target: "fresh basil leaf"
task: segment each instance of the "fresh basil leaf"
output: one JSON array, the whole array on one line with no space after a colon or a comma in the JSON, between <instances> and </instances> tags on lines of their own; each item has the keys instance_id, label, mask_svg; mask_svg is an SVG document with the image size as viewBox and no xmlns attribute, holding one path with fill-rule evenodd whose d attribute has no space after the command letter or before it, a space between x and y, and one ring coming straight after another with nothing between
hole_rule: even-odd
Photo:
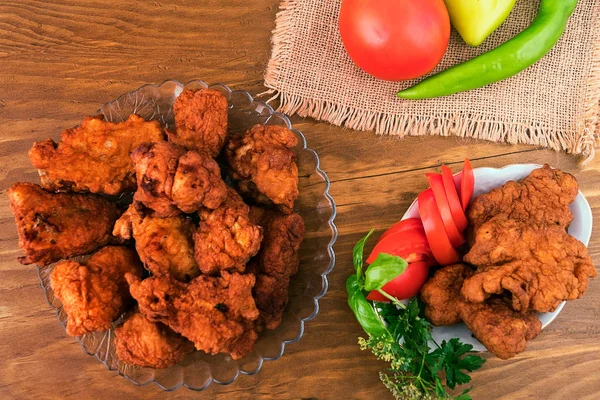
<instances>
[{"instance_id":1,"label":"fresh basil leaf","mask_svg":"<svg viewBox=\"0 0 600 400\"><path fill-rule=\"evenodd\" d=\"M358 274L361 279L362 277L362 272L364 253L364 247L367 241L374 231L374 229L370 229L372 230L364 237L358 241L354 247L353 252L353 259L354 267Z\"/></svg>"},{"instance_id":2,"label":"fresh basil leaf","mask_svg":"<svg viewBox=\"0 0 600 400\"><path fill-rule=\"evenodd\" d=\"M348 304L354 313L357 320L367 334L375 337L390 336L390 335L381 318L377 314L371 303L367 301L358 283L358 279L357 275L352 275L347 279L346 286L348 297Z\"/></svg>"},{"instance_id":3,"label":"fresh basil leaf","mask_svg":"<svg viewBox=\"0 0 600 400\"><path fill-rule=\"evenodd\" d=\"M364 289L368 291L381 289L385 284L402 274L406 269L408 265L406 261L400 257L382 253L380 253L372 264L368 268L365 273L365 280Z\"/></svg>"}]
</instances>

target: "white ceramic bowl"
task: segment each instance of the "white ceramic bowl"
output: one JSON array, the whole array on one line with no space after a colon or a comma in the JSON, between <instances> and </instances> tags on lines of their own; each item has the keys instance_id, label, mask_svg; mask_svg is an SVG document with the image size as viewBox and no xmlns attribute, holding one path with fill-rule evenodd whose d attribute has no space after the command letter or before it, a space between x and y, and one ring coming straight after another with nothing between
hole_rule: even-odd
<instances>
[{"instance_id":1,"label":"white ceramic bowl","mask_svg":"<svg viewBox=\"0 0 600 400\"><path fill-rule=\"evenodd\" d=\"M518 181L529 175L533 170L541 167L541 165L531 164L514 164L499 168L480 168L474 169L475 184L473 197L487 192L503 185L510 180ZM589 203L580 191L575 200L570 206L574 218L568 229L569 233L587 246L592 232L592 213ZM460 338L462 342L472 344L475 350L486 351L486 349L472 334L463 323L451 326L435 327L432 334L437 343L454 338ZM542 324L542 330L554 320L564 307L566 302L562 302L554 312L544 313L537 313ZM401 219L419 217L417 200L415 200ZM455 175L455 180L460 179L461 173Z\"/></svg>"}]
</instances>

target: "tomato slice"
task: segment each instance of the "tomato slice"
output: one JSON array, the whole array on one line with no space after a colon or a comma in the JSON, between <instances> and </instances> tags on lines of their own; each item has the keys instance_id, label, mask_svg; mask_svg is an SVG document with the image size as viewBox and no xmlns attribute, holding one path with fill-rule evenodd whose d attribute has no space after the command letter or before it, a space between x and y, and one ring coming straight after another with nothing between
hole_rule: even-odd
<instances>
[{"instance_id":1,"label":"tomato slice","mask_svg":"<svg viewBox=\"0 0 600 400\"><path fill-rule=\"evenodd\" d=\"M386 231L381 235L378 241L380 241L391 234L406 231L413 229L417 229L424 230L422 222L419 218L407 218L409 219L402 220L395 224Z\"/></svg>"},{"instance_id":2,"label":"tomato slice","mask_svg":"<svg viewBox=\"0 0 600 400\"><path fill-rule=\"evenodd\" d=\"M463 172L461 180L461 201L463 210L466 210L471 200L474 190L474 175L472 166L468 158L466 158L463 165Z\"/></svg>"},{"instance_id":3,"label":"tomato slice","mask_svg":"<svg viewBox=\"0 0 600 400\"><path fill-rule=\"evenodd\" d=\"M390 235L378 242L366 261L369 264L375 261L380 252L402 257L404 258L413 253L422 254L432 256L431 250L429 246L427 238L424 231L417 229L395 233Z\"/></svg>"},{"instance_id":4,"label":"tomato slice","mask_svg":"<svg viewBox=\"0 0 600 400\"><path fill-rule=\"evenodd\" d=\"M440 212L435 201L435 198L431 189L427 189L419 194L418 199L419 212L424 226L427 239L434 257L442 266L453 264L459 261L460 257L451 243L446 232Z\"/></svg>"},{"instance_id":5,"label":"tomato slice","mask_svg":"<svg viewBox=\"0 0 600 400\"><path fill-rule=\"evenodd\" d=\"M464 232L468 224L467 218L466 217L460 200L452 173L449 167L442 165L442 177L447 198L450 209L457 228L460 232Z\"/></svg>"},{"instance_id":6,"label":"tomato slice","mask_svg":"<svg viewBox=\"0 0 600 400\"><path fill-rule=\"evenodd\" d=\"M426 177L429 183L441 216L446 232L451 243L455 247L460 247L465 241L463 235L459 231L453 217L449 204L445 190L442 176L441 174L427 173Z\"/></svg>"},{"instance_id":7,"label":"tomato slice","mask_svg":"<svg viewBox=\"0 0 600 400\"><path fill-rule=\"evenodd\" d=\"M416 262L408 265L407 269L400 275L383 286L382 290L388 294L400 300L411 298L418 294L421 288L427 280L429 267L425 262ZM389 300L376 291L371 291L367 297L368 300L385 302L389 302Z\"/></svg>"}]
</instances>

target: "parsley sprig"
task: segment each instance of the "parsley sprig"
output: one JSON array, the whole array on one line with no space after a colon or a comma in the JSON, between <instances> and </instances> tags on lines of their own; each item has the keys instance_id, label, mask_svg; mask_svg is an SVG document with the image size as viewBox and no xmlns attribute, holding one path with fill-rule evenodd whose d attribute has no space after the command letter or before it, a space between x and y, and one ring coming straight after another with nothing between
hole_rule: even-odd
<instances>
[{"instance_id":1,"label":"parsley sprig","mask_svg":"<svg viewBox=\"0 0 600 400\"><path fill-rule=\"evenodd\" d=\"M353 256L356 273L348 277L347 286L350 306L360 324L368 335L367 339L359 338L359 344L362 350L369 349L377 358L390 363L389 372L380 372L380 378L396 399L447 399L452 398L448 390L470 382L471 378L467 373L479 369L486 360L476 355L467 354L472 351L472 346L461 342L457 337L439 344L434 341L431 334L433 327L425 318L423 305L416 296L406 305L393 298L391 303L372 303L366 300L364 291L374 288L366 288L363 272L363 248L372 231L367 236L359 241L355 247ZM377 276L391 276L390 280L395 278L394 271L403 270L401 258L384 255L377 266ZM455 399L460 400L471 399L467 388ZM386 279L379 279L375 291L387 283ZM390 273L386 273L388 264ZM370 276L367 269L367 281Z\"/></svg>"}]
</instances>

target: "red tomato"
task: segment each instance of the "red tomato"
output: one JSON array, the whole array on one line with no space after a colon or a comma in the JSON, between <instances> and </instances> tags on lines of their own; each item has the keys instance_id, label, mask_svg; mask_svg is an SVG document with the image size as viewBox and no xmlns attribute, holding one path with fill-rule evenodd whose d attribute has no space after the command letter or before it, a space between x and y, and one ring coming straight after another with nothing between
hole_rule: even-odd
<instances>
[{"instance_id":1,"label":"red tomato","mask_svg":"<svg viewBox=\"0 0 600 400\"><path fill-rule=\"evenodd\" d=\"M390 235L378 242L366 261L369 264L373 263L380 253L385 253L405 258L414 253L432 256L431 250L428 244L427 238L424 231L417 229L395 233Z\"/></svg>"},{"instance_id":2,"label":"red tomato","mask_svg":"<svg viewBox=\"0 0 600 400\"><path fill-rule=\"evenodd\" d=\"M463 168L463 172L461 180L461 197L462 207L465 211L470 202L474 189L474 175L472 166L468 158L464 160Z\"/></svg>"},{"instance_id":3,"label":"red tomato","mask_svg":"<svg viewBox=\"0 0 600 400\"><path fill-rule=\"evenodd\" d=\"M443 0L343 0L339 17L339 27L342 40L349 56L364 71L380 79L395 81L413 79L427 74L440 62L448 46L450 34L450 22L448 13Z\"/></svg>"},{"instance_id":4,"label":"red tomato","mask_svg":"<svg viewBox=\"0 0 600 400\"><path fill-rule=\"evenodd\" d=\"M419 194L418 199L419 211L425 230L426 235L434 257L443 266L453 264L459 261L460 257L451 243L446 232L445 228L432 191L431 189L427 189Z\"/></svg>"},{"instance_id":5,"label":"red tomato","mask_svg":"<svg viewBox=\"0 0 600 400\"><path fill-rule=\"evenodd\" d=\"M400 300L411 298L418 294L418 293L428 278L428 272L429 268L427 264L422 262L416 262L408 265L407 269L400 275L383 286L382 290L388 294ZM376 291L371 291L366 298L369 300L376 301L389 302L389 300Z\"/></svg>"},{"instance_id":6,"label":"red tomato","mask_svg":"<svg viewBox=\"0 0 600 400\"><path fill-rule=\"evenodd\" d=\"M453 217L449 204L445 189L444 187L442 175L438 174L428 173L426 177L430 185L432 191L447 233L450 241L454 247L458 247L465 242L463 235L459 231Z\"/></svg>"},{"instance_id":7,"label":"red tomato","mask_svg":"<svg viewBox=\"0 0 600 400\"><path fill-rule=\"evenodd\" d=\"M382 234L378 240L379 241L392 234L409 230L415 229L419 229L424 231L423 224L419 218L407 218L409 219L402 220L395 224Z\"/></svg>"},{"instance_id":8,"label":"red tomato","mask_svg":"<svg viewBox=\"0 0 600 400\"><path fill-rule=\"evenodd\" d=\"M463 233L468 224L457 190L451 169L444 165L442 167L442 177L450 209L458 230Z\"/></svg>"}]
</instances>

